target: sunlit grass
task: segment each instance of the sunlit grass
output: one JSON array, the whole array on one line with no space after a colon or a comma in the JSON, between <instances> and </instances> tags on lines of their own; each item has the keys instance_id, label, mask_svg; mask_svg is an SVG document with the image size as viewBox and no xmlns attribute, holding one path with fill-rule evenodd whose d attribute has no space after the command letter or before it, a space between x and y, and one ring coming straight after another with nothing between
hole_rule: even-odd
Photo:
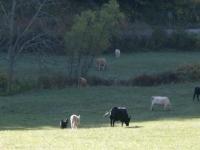
<instances>
[{"instance_id":1,"label":"sunlit grass","mask_svg":"<svg viewBox=\"0 0 200 150\"><path fill-rule=\"evenodd\" d=\"M68 88L60 90L55 90L35 91L7 97L1 97L0 104L0 149L5 150L13 150L18 149L22 150L45 149L67 149L71 150L82 149L88 150L99 149L140 149L144 150L149 149L189 149L199 149L200 133L200 101L192 101L193 88L197 83L186 83L175 85L175 84L152 87L116 87L118 86L108 87ZM130 127L121 127L121 122L116 122L114 127L110 127L109 118L102 118L103 114L115 106L125 106L131 118ZM172 111L163 111L163 107L156 106L154 111L150 111L150 100L152 95L164 95L169 97L172 104ZM81 115L81 124L79 130L72 130L69 123L67 129L59 129L59 120L68 118L73 114Z\"/></svg>"},{"instance_id":2,"label":"sunlit grass","mask_svg":"<svg viewBox=\"0 0 200 150\"><path fill-rule=\"evenodd\" d=\"M200 119L189 119L187 120L164 120L148 122L139 122L132 123L130 127L121 127L117 125L116 127L112 127L88 128L81 128L77 130L68 129L64 130L52 128L53 129L34 130L1 131L1 149L28 149L67 149L71 150L76 149L90 150L95 149L142 149L185 149L199 149L200 147L199 143L200 135Z\"/></svg>"},{"instance_id":3,"label":"sunlit grass","mask_svg":"<svg viewBox=\"0 0 200 150\"><path fill-rule=\"evenodd\" d=\"M0 150L35 150L42 149L55 150L59 149L76 150L110 150L119 149L158 150L162 149L189 150L193 149L196 150L200 148L200 101L192 101L193 89L200 84L199 82L193 83L188 82L183 84L175 84L146 87L129 87L117 86L103 87L105 86L96 87L78 88L74 87L57 90L30 91L28 92L5 97L0 97ZM121 58L117 59L110 55L104 55L108 62L108 68L104 71L99 71L94 65L89 73L90 75L97 74L106 78L128 78L133 75L145 72L158 72L176 68L180 63L187 62L199 62L199 53L157 53L146 53L122 54ZM127 108L128 113L131 117L130 127L121 127L121 122L116 122L114 127L110 127L109 118L101 117L114 106L123 106ZM19 76L34 76L38 65L33 59L23 57L16 65L15 73ZM154 108L154 111L150 111L151 95L169 96L172 106L172 111L163 111L163 107L158 106ZM72 130L69 123L67 129L59 129L59 120L68 118L73 114L81 115L81 122L79 130ZM0 61L2 71L6 70L5 62ZM66 70L66 64L62 64L57 69L65 66ZM65 56L60 56L59 59L64 60ZM35 66L30 67L27 62Z\"/></svg>"}]
</instances>

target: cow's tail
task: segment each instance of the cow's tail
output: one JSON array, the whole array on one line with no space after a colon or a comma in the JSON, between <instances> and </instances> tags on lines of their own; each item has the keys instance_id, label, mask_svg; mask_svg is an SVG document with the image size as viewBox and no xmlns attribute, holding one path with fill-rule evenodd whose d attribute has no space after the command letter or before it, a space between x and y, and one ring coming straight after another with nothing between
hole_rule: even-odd
<instances>
[{"instance_id":1,"label":"cow's tail","mask_svg":"<svg viewBox=\"0 0 200 150\"><path fill-rule=\"evenodd\" d=\"M110 115L110 112L106 112L108 113L105 113L103 117L107 117L105 116Z\"/></svg>"}]
</instances>

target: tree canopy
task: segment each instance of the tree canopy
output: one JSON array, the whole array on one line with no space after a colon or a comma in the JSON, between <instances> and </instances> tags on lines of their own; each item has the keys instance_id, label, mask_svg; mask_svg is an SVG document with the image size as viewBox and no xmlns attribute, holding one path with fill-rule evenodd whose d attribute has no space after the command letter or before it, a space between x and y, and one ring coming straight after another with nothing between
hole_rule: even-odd
<instances>
[{"instance_id":1,"label":"tree canopy","mask_svg":"<svg viewBox=\"0 0 200 150\"><path fill-rule=\"evenodd\" d=\"M81 15L77 15L75 20L76 20L74 25L73 25L71 30L66 34L67 52L67 53L70 58L69 62L70 70L70 78L73 77L77 78L79 76L77 75L85 76L87 73L92 64L94 57L99 54L105 51L108 47L109 46L113 36L117 35L120 29L121 24L124 20L124 15L120 12L118 3L114 0L112 0L108 3L103 5L100 10L96 11L92 11L90 10L82 12Z\"/></svg>"}]
</instances>

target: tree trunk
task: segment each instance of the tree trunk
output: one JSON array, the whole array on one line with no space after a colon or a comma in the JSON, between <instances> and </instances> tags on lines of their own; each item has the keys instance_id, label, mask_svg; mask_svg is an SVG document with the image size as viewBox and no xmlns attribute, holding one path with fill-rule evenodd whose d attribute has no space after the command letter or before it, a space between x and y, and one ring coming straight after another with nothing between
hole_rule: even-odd
<instances>
[{"instance_id":1,"label":"tree trunk","mask_svg":"<svg viewBox=\"0 0 200 150\"><path fill-rule=\"evenodd\" d=\"M13 75L13 71L14 61L14 56L11 54L9 54L8 58L9 56L9 61L8 65L9 63L8 70L8 77L7 90L7 94L11 93L12 91L11 87Z\"/></svg>"},{"instance_id":2,"label":"tree trunk","mask_svg":"<svg viewBox=\"0 0 200 150\"><path fill-rule=\"evenodd\" d=\"M9 43L8 58L8 78L7 89L7 93L8 95L11 91L12 78L13 74L14 58L14 51L13 40L14 32L13 34L14 21L14 17L15 13L14 15L15 12L16 0L13 0L12 8L11 13L11 17L9 27L10 30L9 37L10 35L9 39Z\"/></svg>"}]
</instances>

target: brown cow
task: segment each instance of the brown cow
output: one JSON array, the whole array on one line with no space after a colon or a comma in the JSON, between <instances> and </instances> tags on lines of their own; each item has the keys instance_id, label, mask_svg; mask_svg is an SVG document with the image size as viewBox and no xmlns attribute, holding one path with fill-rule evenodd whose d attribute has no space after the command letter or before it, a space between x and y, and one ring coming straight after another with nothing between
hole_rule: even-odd
<instances>
[{"instance_id":1,"label":"brown cow","mask_svg":"<svg viewBox=\"0 0 200 150\"><path fill-rule=\"evenodd\" d=\"M87 86L87 82L85 78L81 77L78 79L78 87L81 86L85 86L86 87Z\"/></svg>"},{"instance_id":2,"label":"brown cow","mask_svg":"<svg viewBox=\"0 0 200 150\"><path fill-rule=\"evenodd\" d=\"M96 64L98 67L100 71L100 67L103 67L103 70L106 69L107 65L106 59L104 58L99 58L96 60Z\"/></svg>"}]
</instances>

